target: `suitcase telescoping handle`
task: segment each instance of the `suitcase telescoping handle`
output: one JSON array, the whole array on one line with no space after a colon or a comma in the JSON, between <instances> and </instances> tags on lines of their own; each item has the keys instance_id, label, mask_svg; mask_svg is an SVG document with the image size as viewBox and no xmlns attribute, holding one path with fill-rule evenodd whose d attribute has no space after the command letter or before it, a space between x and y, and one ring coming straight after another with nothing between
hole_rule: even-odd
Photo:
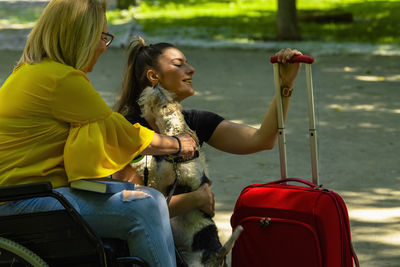
<instances>
[{"instance_id":1,"label":"suitcase telescoping handle","mask_svg":"<svg viewBox=\"0 0 400 267\"><path fill-rule=\"evenodd\" d=\"M311 154L312 182L318 186L318 166L317 143L317 136L315 122L315 118L314 101L312 80L311 65L314 61L314 58L310 56L299 55L294 57L287 63L306 63L306 74L307 96L308 105L309 125L309 133ZM283 118L283 113L279 69L279 64L276 56L270 57L270 62L273 63L275 87L277 103L278 125L278 137L280 156L281 179L286 179L287 177L286 142L285 135L285 126Z\"/></svg>"}]
</instances>

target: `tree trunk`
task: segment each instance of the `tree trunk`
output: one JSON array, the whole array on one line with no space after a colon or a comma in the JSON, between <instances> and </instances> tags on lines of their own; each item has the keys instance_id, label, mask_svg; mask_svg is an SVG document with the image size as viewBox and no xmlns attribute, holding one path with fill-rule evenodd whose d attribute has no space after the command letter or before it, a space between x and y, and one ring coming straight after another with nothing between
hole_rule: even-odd
<instances>
[{"instance_id":1,"label":"tree trunk","mask_svg":"<svg viewBox=\"0 0 400 267\"><path fill-rule=\"evenodd\" d=\"M117 8L120 9L127 9L131 6L134 6L136 4L136 0L117 0Z\"/></svg>"},{"instance_id":2,"label":"tree trunk","mask_svg":"<svg viewBox=\"0 0 400 267\"><path fill-rule=\"evenodd\" d=\"M296 0L278 0L277 24L277 40L301 40L301 37L297 21Z\"/></svg>"}]
</instances>

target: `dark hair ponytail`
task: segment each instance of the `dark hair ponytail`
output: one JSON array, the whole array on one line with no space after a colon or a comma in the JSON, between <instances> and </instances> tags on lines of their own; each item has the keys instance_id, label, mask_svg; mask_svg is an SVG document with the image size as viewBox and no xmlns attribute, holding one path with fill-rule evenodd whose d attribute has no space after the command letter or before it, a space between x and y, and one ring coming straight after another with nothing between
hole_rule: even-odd
<instances>
[{"instance_id":1,"label":"dark hair ponytail","mask_svg":"<svg viewBox=\"0 0 400 267\"><path fill-rule=\"evenodd\" d=\"M152 85L146 76L147 70L152 69L159 70L158 57L168 48L175 47L174 45L167 43L158 43L147 46L144 40L140 36L136 36L130 44L128 48L128 55L122 87L121 95L115 106L114 110L124 115L130 114L136 112L140 112L140 108L137 102L142 92L147 87Z\"/></svg>"}]
</instances>

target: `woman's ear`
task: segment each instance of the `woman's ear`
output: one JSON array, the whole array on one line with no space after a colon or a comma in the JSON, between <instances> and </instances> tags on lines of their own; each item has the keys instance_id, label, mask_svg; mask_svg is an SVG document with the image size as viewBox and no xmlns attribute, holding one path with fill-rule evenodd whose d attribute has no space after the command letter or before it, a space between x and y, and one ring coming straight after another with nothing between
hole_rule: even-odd
<instances>
[{"instance_id":1,"label":"woman's ear","mask_svg":"<svg viewBox=\"0 0 400 267\"><path fill-rule=\"evenodd\" d=\"M148 69L150 70L147 70L146 75L147 78L153 86L158 84L159 82L159 77L157 73L157 72L152 69Z\"/></svg>"}]
</instances>

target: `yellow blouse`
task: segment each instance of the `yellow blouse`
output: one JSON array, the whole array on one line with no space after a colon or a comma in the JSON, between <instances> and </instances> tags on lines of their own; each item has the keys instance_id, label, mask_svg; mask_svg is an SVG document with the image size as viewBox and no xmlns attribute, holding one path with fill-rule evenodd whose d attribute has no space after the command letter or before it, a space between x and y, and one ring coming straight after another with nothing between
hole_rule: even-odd
<instances>
[{"instance_id":1,"label":"yellow blouse","mask_svg":"<svg viewBox=\"0 0 400 267\"><path fill-rule=\"evenodd\" d=\"M91 84L85 73L68 66L47 59L38 64L25 64L15 69L0 89L0 185L11 185L44 181L50 181L54 187L68 186L69 182L83 178L98 178L108 176L121 169L150 144L153 137L154 132L138 124L132 125L121 115L112 111Z\"/></svg>"}]
</instances>

